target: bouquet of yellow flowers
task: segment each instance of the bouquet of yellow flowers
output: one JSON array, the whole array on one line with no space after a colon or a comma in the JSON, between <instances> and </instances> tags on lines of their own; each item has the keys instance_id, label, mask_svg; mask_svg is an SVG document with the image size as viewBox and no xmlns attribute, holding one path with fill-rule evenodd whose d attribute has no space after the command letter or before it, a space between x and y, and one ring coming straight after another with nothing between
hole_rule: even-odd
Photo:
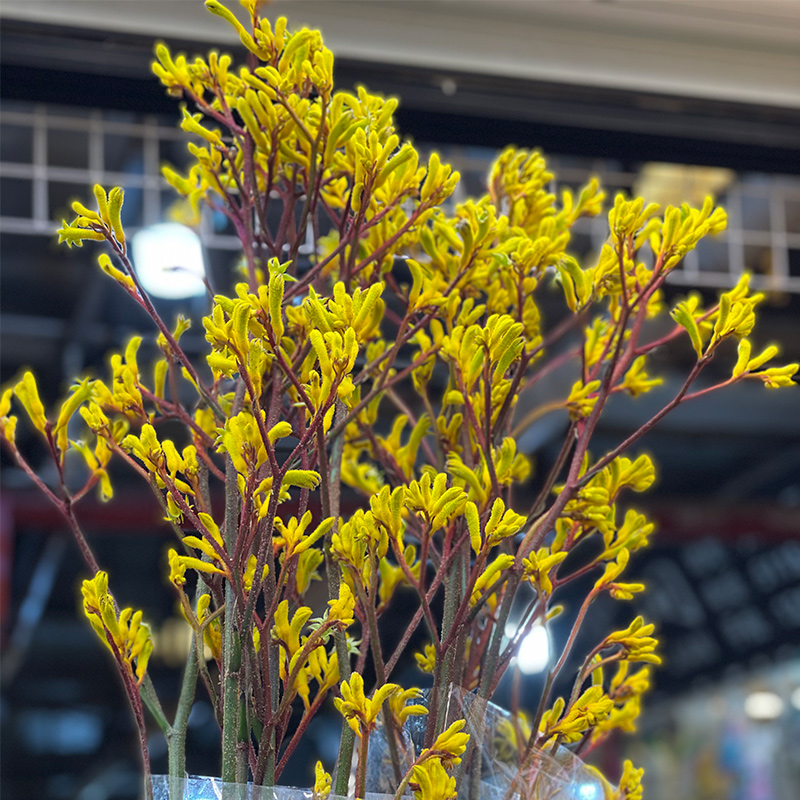
<instances>
[{"instance_id":1,"label":"bouquet of yellow flowers","mask_svg":"<svg viewBox=\"0 0 800 800\"><path fill-rule=\"evenodd\" d=\"M95 187L93 204L73 203L76 216L58 231L67 246L102 243L99 267L154 320L161 357L154 365L138 364L139 336L111 358L108 378L78 380L60 409L47 414L30 371L1 395L0 429L5 447L66 518L90 573L82 587L84 613L117 664L140 734L148 798L152 796L145 728L147 712L167 737L171 778L183 778L187 724L198 682L208 694L222 730L222 782L274 786L312 719L330 698L343 719L338 761L317 767L316 796L345 795L354 764L356 798L372 790L369 743L380 741L397 798L412 790L419 800L479 797L482 750L473 716L486 708L525 635L560 614L559 595L579 577L597 571L563 650L550 659L543 690L527 711L496 717L490 734L513 766L498 796L536 798L536 772L545 756L584 754L616 728L632 730L658 654L652 626L637 616L625 630L602 632L580 662L569 694L553 695L591 604L602 594L626 601L645 587L624 577L632 553L646 546L654 526L625 499L652 486L656 474L649 456L626 454L667 412L692 398L747 379L773 387L790 385L799 365L774 366L775 346L755 354L748 340L762 296L749 291L747 274L711 308L692 295L668 311L661 291L666 277L702 237L724 230L727 215L708 198L701 208L659 206L617 195L608 211L609 237L594 263L582 265L569 255L571 227L579 217L603 213L605 194L594 180L577 193L550 191L553 179L541 154L509 147L495 160L485 196L448 206L459 176L433 152L426 161L394 128L396 100L358 91L333 91L333 56L316 30L290 31L284 18L270 25L255 0L244 0L247 25L217 0L206 0L206 9L233 25L248 55L246 67L217 52L190 60L159 43L153 70L172 96L186 99L182 124L194 162L184 175L165 167L162 173L197 219L204 205L226 216L242 241L243 274L231 293L215 294L203 323L208 354L195 364L180 345L188 320L163 321L140 282L121 221L123 189ZM80 525L78 503L94 486L110 501L109 461L123 460L151 487L176 538L161 568L193 633L177 709L168 719L146 672L153 638L140 610L120 609ZM593 457L589 444L612 395L641 395L661 382L648 371L654 349L681 339L695 360L679 391L654 417L604 455ZM531 462L518 449L515 436L529 421L516 413L519 399L557 368L572 369L572 389L555 404L533 409L533 416L558 407L568 418L560 456L530 491ZM21 406L48 449L60 477L60 491L46 487L16 445L12 403ZM391 681L418 628L428 637L415 661L432 683L427 693ZM739 343L729 379L697 390L694 383L728 339ZM627 763L618 790L596 778L608 798L641 798L641 771ZM388 650L381 627L401 592L407 615L399 640ZM562 296L566 313L554 325L544 325L537 298L547 291ZM72 486L64 468L68 451L81 453L90 474L84 486ZM85 426L82 440L70 440L67 426L77 413ZM670 315L669 333L652 336L650 320ZM571 554L591 537L594 556L576 563ZM313 581L325 580L328 601L314 604ZM161 423L182 423L183 437L166 439ZM505 634L512 608L522 608L515 634ZM342 489L361 499L343 514ZM224 493L224 507L211 503L216 491Z\"/></svg>"}]
</instances>

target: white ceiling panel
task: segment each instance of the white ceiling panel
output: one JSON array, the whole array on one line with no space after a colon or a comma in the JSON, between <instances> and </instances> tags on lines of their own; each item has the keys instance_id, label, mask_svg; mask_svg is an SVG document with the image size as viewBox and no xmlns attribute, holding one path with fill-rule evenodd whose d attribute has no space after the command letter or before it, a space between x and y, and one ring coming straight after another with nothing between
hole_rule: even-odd
<instances>
[{"instance_id":1,"label":"white ceiling panel","mask_svg":"<svg viewBox=\"0 0 800 800\"><path fill-rule=\"evenodd\" d=\"M374 62L416 65L444 71L474 73L638 90L800 108L800 0L750 0L526 0L277 0L264 6L267 16L287 15L291 25L321 27L327 44L340 56ZM0 15L8 18L229 44L238 39L223 21L204 11L201 0L3 0ZM239 4L231 0L228 5L239 14Z\"/></svg>"}]
</instances>

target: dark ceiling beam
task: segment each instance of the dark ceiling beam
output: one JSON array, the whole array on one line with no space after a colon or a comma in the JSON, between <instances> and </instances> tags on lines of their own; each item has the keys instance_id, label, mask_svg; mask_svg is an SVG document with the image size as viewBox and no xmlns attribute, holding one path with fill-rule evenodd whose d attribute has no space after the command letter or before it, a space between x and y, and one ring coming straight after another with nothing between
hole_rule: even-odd
<instances>
[{"instance_id":1,"label":"dark ceiling beam","mask_svg":"<svg viewBox=\"0 0 800 800\"><path fill-rule=\"evenodd\" d=\"M800 509L795 506L781 506L772 501L752 501L730 502L723 505L716 503L674 497L664 498L641 504L643 512L656 522L656 540L659 544L674 543L679 544L692 542L706 536L729 540L754 538L761 545L796 539L800 534Z\"/></svg>"},{"instance_id":2,"label":"dark ceiling beam","mask_svg":"<svg viewBox=\"0 0 800 800\"><path fill-rule=\"evenodd\" d=\"M703 536L713 536L727 541L755 535L762 544L796 538L800 535L800 509L790 506L782 506L772 501L752 501L730 502L722 506L684 496L654 499L640 498L637 507L656 523L658 544L689 542ZM87 496L76 511L78 517L90 537L127 535L158 536L168 538L174 535L161 519L162 512L150 492L127 489L117 493L112 504L105 504ZM52 532L62 530L67 537L70 533L60 513L53 507L43 502L41 494L33 489L19 489L0 493L0 503L12 528L17 531ZM152 509L150 525L143 510Z\"/></svg>"}]
</instances>

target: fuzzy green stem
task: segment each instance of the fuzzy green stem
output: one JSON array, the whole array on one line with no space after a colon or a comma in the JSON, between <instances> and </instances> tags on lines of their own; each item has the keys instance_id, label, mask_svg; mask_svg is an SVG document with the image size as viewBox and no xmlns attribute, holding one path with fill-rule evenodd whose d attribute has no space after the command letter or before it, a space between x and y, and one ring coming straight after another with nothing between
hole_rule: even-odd
<instances>
[{"instance_id":1,"label":"fuzzy green stem","mask_svg":"<svg viewBox=\"0 0 800 800\"><path fill-rule=\"evenodd\" d=\"M394 796L394 800L401 800L411 778L413 774L413 767L418 763L415 762L403 778L398 787Z\"/></svg>"},{"instance_id":2,"label":"fuzzy green stem","mask_svg":"<svg viewBox=\"0 0 800 800\"><path fill-rule=\"evenodd\" d=\"M478 695L487 701L490 697L491 690L497 666L506 623L511 611L515 594L520 581L520 573L515 570L510 574L498 617L489 646L485 662L481 671L481 680Z\"/></svg>"},{"instance_id":3,"label":"fuzzy green stem","mask_svg":"<svg viewBox=\"0 0 800 800\"><path fill-rule=\"evenodd\" d=\"M431 693L432 701L426 732L426 746L430 746L436 736L444 730L446 717L448 695L452 679L454 647L445 644L454 622L458 606L464 590L461 580L463 555L459 552L454 559L445 579L445 594L441 633L441 640L443 646L437 656L434 674L434 686Z\"/></svg>"},{"instance_id":4,"label":"fuzzy green stem","mask_svg":"<svg viewBox=\"0 0 800 800\"><path fill-rule=\"evenodd\" d=\"M362 587L356 582L358 594L366 613L378 688L386 684L385 668L380 643L376 611L372 600L377 591L377 564L376 559L373 555L372 572L372 584L369 597L367 597ZM395 735L395 727L388 699L382 707L387 743L396 782L401 780L400 764Z\"/></svg>"},{"instance_id":5,"label":"fuzzy green stem","mask_svg":"<svg viewBox=\"0 0 800 800\"><path fill-rule=\"evenodd\" d=\"M238 676L241 665L241 645L235 635L236 599L232 582L228 581L225 586L225 605L226 609L223 630L223 668L221 677L223 709L222 752L222 781L232 783L236 780L236 749L238 734L239 693ZM237 474L231 458L226 459L226 484L225 529L224 533L228 550L232 552L237 532L238 501Z\"/></svg>"},{"instance_id":6,"label":"fuzzy green stem","mask_svg":"<svg viewBox=\"0 0 800 800\"><path fill-rule=\"evenodd\" d=\"M240 695L239 702L239 724L236 749L236 783L243 784L247 783L248 777L248 751L250 735L250 725L248 705L244 695ZM250 681L245 681L245 685L250 685Z\"/></svg>"},{"instance_id":7,"label":"fuzzy green stem","mask_svg":"<svg viewBox=\"0 0 800 800\"><path fill-rule=\"evenodd\" d=\"M149 675L145 675L144 680L139 688L140 695L144 704L148 709L165 736L169 736L171 728L164 711L156 694L152 681Z\"/></svg>"},{"instance_id":8,"label":"fuzzy green stem","mask_svg":"<svg viewBox=\"0 0 800 800\"><path fill-rule=\"evenodd\" d=\"M178 704L173 724L166 736L168 748L168 765L170 780L169 794L171 800L180 800L182 793L181 782L185 775L185 765L186 755L185 750L188 721L194 698L199 669L196 653L196 634L193 634L190 651L184 671Z\"/></svg>"},{"instance_id":9,"label":"fuzzy green stem","mask_svg":"<svg viewBox=\"0 0 800 800\"><path fill-rule=\"evenodd\" d=\"M224 782L236 782L236 748L238 737L239 708L238 697L238 674L241 667L241 653L238 641L233 632L234 623L232 619L227 619L225 625L225 631L223 649L224 673L222 690L223 694L222 768L222 778ZM226 587L226 602L233 602L233 590L229 583Z\"/></svg>"}]
</instances>

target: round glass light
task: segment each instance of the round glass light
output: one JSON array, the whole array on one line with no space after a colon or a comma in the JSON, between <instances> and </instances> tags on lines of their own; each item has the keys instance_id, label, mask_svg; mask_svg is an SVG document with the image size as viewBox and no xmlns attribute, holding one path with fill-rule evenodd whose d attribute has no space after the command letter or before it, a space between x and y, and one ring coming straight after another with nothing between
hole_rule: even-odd
<instances>
[{"instance_id":1,"label":"round glass light","mask_svg":"<svg viewBox=\"0 0 800 800\"><path fill-rule=\"evenodd\" d=\"M527 675L540 673L548 666L550 657L550 646L548 632L542 625L537 625L521 640L517 654L517 661L520 671Z\"/></svg>"},{"instance_id":2,"label":"round glass light","mask_svg":"<svg viewBox=\"0 0 800 800\"><path fill-rule=\"evenodd\" d=\"M205 272L202 245L197 234L186 226L176 223L161 223L143 228L132 237L131 245L134 265L141 284L147 293L158 298L175 300L201 296L207 291L203 280Z\"/></svg>"}]
</instances>

